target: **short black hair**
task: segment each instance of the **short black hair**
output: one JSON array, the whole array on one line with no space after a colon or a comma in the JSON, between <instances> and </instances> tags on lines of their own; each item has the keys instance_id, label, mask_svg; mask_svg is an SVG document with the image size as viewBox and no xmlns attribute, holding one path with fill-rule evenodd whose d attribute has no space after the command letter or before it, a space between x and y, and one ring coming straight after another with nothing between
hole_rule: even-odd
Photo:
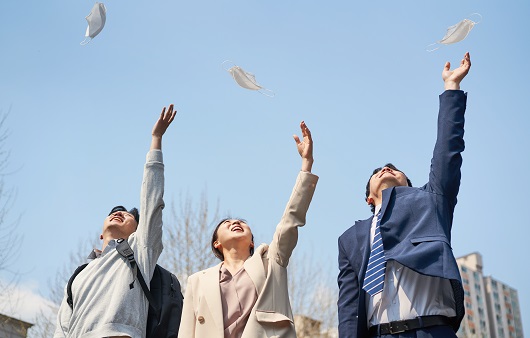
<instances>
[{"instance_id":1,"label":"short black hair","mask_svg":"<svg viewBox=\"0 0 530 338\"><path fill-rule=\"evenodd\" d=\"M374 169L368 180L367 184L366 185L366 192L365 201L367 200L370 194L370 181L373 175L380 171L385 167L387 167L393 170L398 171L404 174L407 180L408 187L412 187L412 184L410 180L405 173L398 169L391 163L388 163L383 166L375 169ZM375 206L370 204L370 206L372 213L375 213Z\"/></svg>"},{"instance_id":2,"label":"short black hair","mask_svg":"<svg viewBox=\"0 0 530 338\"><path fill-rule=\"evenodd\" d=\"M124 211L129 213L132 214L138 225L139 221L139 212L137 208L132 208L131 210L127 210L124 206L118 205L111 209L111 210L108 215L110 216L113 213L119 211Z\"/></svg>"},{"instance_id":3,"label":"short black hair","mask_svg":"<svg viewBox=\"0 0 530 338\"><path fill-rule=\"evenodd\" d=\"M215 247L214 244L218 239L218 235L217 233L219 228L225 221L233 219L237 220L244 223L248 224L246 220L240 218L228 217L223 219L222 219L217 225L214 230L212 235L211 246L212 251L216 257L220 259L222 261L224 261L224 256L222 252L222 251ZM250 247L250 255L252 256L254 253L254 247ZM254 241L254 236L252 233L252 239L251 237L252 244Z\"/></svg>"}]
</instances>

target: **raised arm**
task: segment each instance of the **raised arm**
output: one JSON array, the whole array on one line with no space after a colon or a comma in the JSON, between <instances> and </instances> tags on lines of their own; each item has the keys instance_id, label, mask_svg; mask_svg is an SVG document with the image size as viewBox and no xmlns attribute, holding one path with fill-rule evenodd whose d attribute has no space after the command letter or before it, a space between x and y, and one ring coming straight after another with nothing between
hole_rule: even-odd
<instances>
[{"instance_id":1,"label":"raised arm","mask_svg":"<svg viewBox=\"0 0 530 338\"><path fill-rule=\"evenodd\" d=\"M164 168L162 152L162 138L170 124L173 122L176 114L172 103L168 108L163 108L160 115L154 125L151 133L152 137L150 146L150 150L147 155L141 190L140 203L140 221L136 233L137 239L141 247L145 247L150 249L153 256L149 255L149 260L143 263L150 263L143 266L154 265L158 256L162 250L162 210L164 207L163 194L164 196Z\"/></svg>"},{"instance_id":2,"label":"raised arm","mask_svg":"<svg viewBox=\"0 0 530 338\"><path fill-rule=\"evenodd\" d=\"M291 195L283 214L274 234L273 240L270 245L268 254L269 258L273 259L281 266L286 267L293 250L297 243L298 235L298 227L304 226L306 222L306 214L313 196L318 177L311 172L313 161L313 146L311 134L304 121L300 123L303 138L301 141L297 135L292 136L296 142L297 148L299 153L302 158L302 169L298 176Z\"/></svg>"},{"instance_id":3,"label":"raised arm","mask_svg":"<svg viewBox=\"0 0 530 338\"><path fill-rule=\"evenodd\" d=\"M461 174L460 170L462 162L461 154L465 147L463 136L464 136L464 115L466 108L467 95L460 90L460 83L468 73L471 65L469 53L466 53L458 68L450 71L450 62L446 63L442 73L443 78L446 91L440 95L440 105L438 119L437 138L433 154L429 183L433 192L446 196L454 206L459 189Z\"/></svg>"}]
</instances>

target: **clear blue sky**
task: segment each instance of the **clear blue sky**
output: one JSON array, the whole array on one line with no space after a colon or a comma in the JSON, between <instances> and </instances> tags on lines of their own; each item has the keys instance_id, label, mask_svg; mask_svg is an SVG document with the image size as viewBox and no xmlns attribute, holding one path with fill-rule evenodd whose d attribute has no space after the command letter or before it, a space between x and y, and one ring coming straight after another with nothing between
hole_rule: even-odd
<instances>
[{"instance_id":1,"label":"clear blue sky","mask_svg":"<svg viewBox=\"0 0 530 338\"><path fill-rule=\"evenodd\" d=\"M12 175L5 177L6 184L18 191L10 216L23 215L17 232L25 236L16 263L24 281L37 282L42 291L78 244L98 232L109 209L116 204L138 205L142 169L150 138L150 130L162 106L174 102L179 114L163 140L166 169L166 202L176 201L188 192L197 199L206 188L212 206L219 200L220 211L249 219L259 242L268 242L282 212L300 164L291 134L299 132L298 123L304 118L313 133L315 145L314 171L320 180L297 251L318 253L324 264L336 264L337 237L357 220L369 217L369 209L363 201L365 184L372 169L391 160L418 186L426 183L435 136L438 96L443 90L441 71L446 60L456 65L467 50L471 53L472 70L461 86L468 93L463 178L455 216L452 245L456 257L477 251L483 254L485 272L519 290L524 330L530 333L530 277L524 257L527 246L524 195L529 189L529 52L528 41L530 5L526 0L491 3L484 1L381 1L377 2L267 1L106 1L107 25L89 45L80 47L93 1L14 1L0 2L0 111L10 112L7 122ZM477 11L484 17L464 41L428 54L425 46L442 38L447 28ZM277 93L273 99L238 87L221 65L226 58L255 74L259 83Z\"/></svg>"}]
</instances>

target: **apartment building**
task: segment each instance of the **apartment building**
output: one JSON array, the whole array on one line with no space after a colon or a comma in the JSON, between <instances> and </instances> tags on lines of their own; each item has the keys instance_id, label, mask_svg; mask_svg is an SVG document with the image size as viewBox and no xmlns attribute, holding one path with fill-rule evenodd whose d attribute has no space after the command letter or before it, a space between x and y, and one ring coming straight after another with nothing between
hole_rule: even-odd
<instances>
[{"instance_id":1,"label":"apartment building","mask_svg":"<svg viewBox=\"0 0 530 338\"><path fill-rule=\"evenodd\" d=\"M509 286L490 276L483 276L483 263L481 254L476 252L457 258L457 262L459 267L462 279L464 291L464 303L466 310L466 314L457 335L460 338L524 338L517 291Z\"/></svg>"}]
</instances>

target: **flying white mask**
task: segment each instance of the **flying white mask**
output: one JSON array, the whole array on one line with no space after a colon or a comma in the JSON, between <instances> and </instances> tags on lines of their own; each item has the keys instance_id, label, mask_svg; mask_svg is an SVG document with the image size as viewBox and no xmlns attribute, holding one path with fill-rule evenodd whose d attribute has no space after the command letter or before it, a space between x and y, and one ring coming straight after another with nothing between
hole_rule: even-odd
<instances>
[{"instance_id":1,"label":"flying white mask","mask_svg":"<svg viewBox=\"0 0 530 338\"><path fill-rule=\"evenodd\" d=\"M467 19L465 19L460 22L452 26L448 27L445 35L442 39L435 43L428 46L429 47L438 44L442 44L446 45L455 43L464 40L467 36L473 27L481 21L477 22ZM433 49L428 49L427 51L431 52L440 48L441 47L437 47ZM482 18L480 14L476 13L471 14L476 15Z\"/></svg>"},{"instance_id":2,"label":"flying white mask","mask_svg":"<svg viewBox=\"0 0 530 338\"><path fill-rule=\"evenodd\" d=\"M106 20L106 9L104 4L96 2L88 16L86 16L86 21L88 22L88 26L86 30L85 36L85 40L80 45L85 45L89 43L92 39L100 33L104 27Z\"/></svg>"},{"instance_id":3,"label":"flying white mask","mask_svg":"<svg viewBox=\"0 0 530 338\"><path fill-rule=\"evenodd\" d=\"M222 67L231 74L234 79L241 87L252 90L256 90L265 96L274 97L274 92L268 89L264 88L260 85L257 82L254 75L245 71L240 67L234 64L231 68L227 69ZM226 63L233 63L227 60L222 63L223 66Z\"/></svg>"}]
</instances>

